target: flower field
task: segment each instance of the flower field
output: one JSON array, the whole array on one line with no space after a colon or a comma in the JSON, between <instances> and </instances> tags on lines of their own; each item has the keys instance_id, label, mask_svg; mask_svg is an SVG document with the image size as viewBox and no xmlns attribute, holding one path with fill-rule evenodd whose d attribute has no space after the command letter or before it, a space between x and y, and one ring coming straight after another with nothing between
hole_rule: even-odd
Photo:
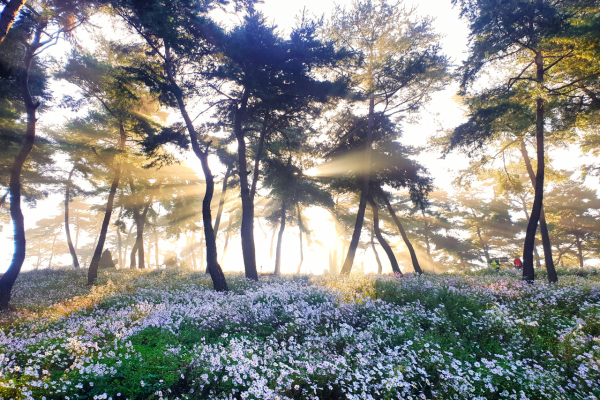
<instances>
[{"instance_id":1,"label":"flower field","mask_svg":"<svg viewBox=\"0 0 600 400\"><path fill-rule=\"evenodd\" d=\"M227 276L232 291L226 295L213 292L204 274L179 270L157 271L116 271L103 274L95 287L85 287L85 271L62 270L23 273L16 285L12 301L17 311L0 317L0 399L365 399L600 399L600 279L595 275L576 276L574 271L562 271L559 285L548 285L540 280L534 285L523 285L512 272L392 277L382 276L264 278L252 284L240 276Z\"/></svg>"}]
</instances>

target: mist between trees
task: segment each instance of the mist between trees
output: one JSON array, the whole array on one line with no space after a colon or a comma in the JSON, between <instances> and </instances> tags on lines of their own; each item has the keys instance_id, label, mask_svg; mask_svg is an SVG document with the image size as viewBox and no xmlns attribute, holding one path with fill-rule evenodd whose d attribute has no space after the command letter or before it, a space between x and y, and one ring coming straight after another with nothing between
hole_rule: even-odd
<instances>
[{"instance_id":1,"label":"mist between trees","mask_svg":"<svg viewBox=\"0 0 600 400\"><path fill-rule=\"evenodd\" d=\"M593 155L598 155L599 64L598 1L452 1L470 27L469 56L462 65L454 65L443 52L433 20L402 3L359 1L337 7L331 15L316 19L305 9L288 36L255 9L255 1L69 0L30 2L7 1L0 20L0 115L2 219L14 226L14 257L0 281L0 310L9 308L11 290L25 261L36 269L52 267L68 259L73 268L87 268L90 286L101 268L187 268L207 271L217 292L229 290L223 271L242 266L247 279L259 280L259 273L311 272L307 254L320 254L321 268L330 274L348 274L357 270L396 274L484 269L493 257L522 258L524 280L534 282L536 268L545 268L551 283L558 280L554 265L586 267L597 259L600 202L595 191L582 183L585 176L598 174L594 164L567 171L554 166L553 150L576 146ZM456 82L461 85L456 97L466 112L465 123L436 134L425 149L403 144L402 126L417 122L432 96ZM438 190L418 158L425 150L439 154L464 153L471 165L456 176L454 195ZM64 197L61 210L51 210L26 232L21 202L35 203L52 193ZM225 28L212 18L216 10L227 10L239 23ZM68 93L58 95L49 89L54 81L70 85ZM71 46L66 58L53 57L54 44ZM62 108L74 116L64 123L52 119ZM202 172L182 160L189 155L198 160ZM289 250L293 240L300 256L291 258ZM80 34L94 28L92 39L82 40ZM241 253L234 265L228 250Z\"/></svg>"}]
</instances>

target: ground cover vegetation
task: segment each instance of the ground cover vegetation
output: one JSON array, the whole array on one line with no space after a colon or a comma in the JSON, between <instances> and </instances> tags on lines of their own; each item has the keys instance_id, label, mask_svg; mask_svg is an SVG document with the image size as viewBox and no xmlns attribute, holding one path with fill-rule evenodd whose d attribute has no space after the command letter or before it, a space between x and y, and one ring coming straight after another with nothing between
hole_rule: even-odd
<instances>
[{"instance_id":1,"label":"ground cover vegetation","mask_svg":"<svg viewBox=\"0 0 600 400\"><path fill-rule=\"evenodd\" d=\"M589 399L597 396L600 379L600 279L597 273L559 268L561 283L526 285L514 271L432 275L324 277L295 276L273 277L254 282L241 275L228 275L229 294L212 291L209 277L203 273L177 269L100 272L97 285L85 287L86 273L80 270L31 271L21 274L12 300L22 308L20 314L2 315L0 345L2 360L0 394L3 398L26 399L124 399L227 398L252 399L343 399L348 398L461 399Z\"/></svg>"}]
</instances>

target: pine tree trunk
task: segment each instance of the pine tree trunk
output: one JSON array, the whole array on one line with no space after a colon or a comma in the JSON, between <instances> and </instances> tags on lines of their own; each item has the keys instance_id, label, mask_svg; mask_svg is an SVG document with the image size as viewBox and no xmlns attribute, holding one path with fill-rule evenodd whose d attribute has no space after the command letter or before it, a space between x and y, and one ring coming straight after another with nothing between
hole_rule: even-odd
<instances>
[{"instance_id":1,"label":"pine tree trunk","mask_svg":"<svg viewBox=\"0 0 600 400\"><path fill-rule=\"evenodd\" d=\"M281 250L283 235L285 227L286 219L286 205L284 200L282 203L280 229L278 234L278 238L276 252L276 257L274 273L277 276L281 274L280 266L281 260Z\"/></svg>"},{"instance_id":2,"label":"pine tree trunk","mask_svg":"<svg viewBox=\"0 0 600 400\"><path fill-rule=\"evenodd\" d=\"M152 202L152 196L149 201L146 205L142 213L138 218L139 223L136 231L137 235L136 241L139 243L137 247L138 255L138 268L143 269L146 267L145 260L145 256L144 241L143 234L146 221L147 215L150 205Z\"/></svg>"},{"instance_id":3,"label":"pine tree trunk","mask_svg":"<svg viewBox=\"0 0 600 400\"><path fill-rule=\"evenodd\" d=\"M297 270L297 274L300 274L301 269L303 262L304 257L303 256L303 248L302 231L303 227L302 220L300 205L299 204L297 205L298 211L298 217L299 229L300 249L300 261Z\"/></svg>"},{"instance_id":4,"label":"pine tree trunk","mask_svg":"<svg viewBox=\"0 0 600 400\"><path fill-rule=\"evenodd\" d=\"M400 269L396 258L391 248L383 236L380 230L379 224L378 207L372 196L368 196L368 201L371 206L373 214L373 218L374 230L376 236L380 244L389 258L393 272L402 275L402 273Z\"/></svg>"},{"instance_id":5,"label":"pine tree trunk","mask_svg":"<svg viewBox=\"0 0 600 400\"><path fill-rule=\"evenodd\" d=\"M206 189L202 204L202 216L206 243L207 265L215 291L227 291L228 288L225 277L219 264L217 259L217 255L215 234L212 223L211 210L211 203L214 192L214 178L208 164L208 143L204 151L200 148L198 135L188 114L183 99L182 91L178 86L176 82L170 65L171 59L169 46L165 48L166 59L165 64L165 71L169 79L173 93L177 101L180 112L186 124L193 152L200 161L206 182Z\"/></svg>"},{"instance_id":6,"label":"pine tree trunk","mask_svg":"<svg viewBox=\"0 0 600 400\"><path fill-rule=\"evenodd\" d=\"M380 197L383 199L389 212L393 219L399 231L404 242L408 249L415 272L421 275L423 272L420 266L415 250L406 233L389 200L383 193ZM428 248L429 250L429 245L427 242Z\"/></svg>"},{"instance_id":7,"label":"pine tree trunk","mask_svg":"<svg viewBox=\"0 0 600 400\"><path fill-rule=\"evenodd\" d=\"M520 197L522 204L522 208L526 216L527 222L530 219L528 209L527 211L527 206L524 197ZM541 268L541 263L539 254L537 250L537 246L534 246L534 255L536 263L536 268Z\"/></svg>"},{"instance_id":8,"label":"pine tree trunk","mask_svg":"<svg viewBox=\"0 0 600 400\"><path fill-rule=\"evenodd\" d=\"M340 273L344 275L349 275L351 271L361 234L369 191L369 187L371 160L372 141L374 120L374 94L369 95L369 108L367 134L365 146L365 156L363 176L361 178L361 195L354 229L352 237L344 264Z\"/></svg>"},{"instance_id":9,"label":"pine tree trunk","mask_svg":"<svg viewBox=\"0 0 600 400\"><path fill-rule=\"evenodd\" d=\"M584 262L582 248L582 244L581 240L579 236L576 236L576 246L578 251L577 255L579 263L579 268L583 268L584 266Z\"/></svg>"},{"instance_id":10,"label":"pine tree trunk","mask_svg":"<svg viewBox=\"0 0 600 400\"><path fill-rule=\"evenodd\" d=\"M4 40L16 18L20 10L24 3L24 0L9 0L6 4L0 16L0 44L2 44Z\"/></svg>"},{"instance_id":11,"label":"pine tree trunk","mask_svg":"<svg viewBox=\"0 0 600 400\"><path fill-rule=\"evenodd\" d=\"M554 264L549 233L546 221L543 207L542 205L539 222L542 239L546 269L548 274L548 278L550 282L557 282L558 278ZM533 170L523 138L521 138L520 149L521 149L521 153L526 165L527 171L533 186L535 187L536 183L536 175ZM534 244L534 250L536 254L537 251ZM537 255L538 261L539 266L539 255Z\"/></svg>"},{"instance_id":12,"label":"pine tree trunk","mask_svg":"<svg viewBox=\"0 0 600 400\"><path fill-rule=\"evenodd\" d=\"M224 176L222 187L217 214L214 227L214 233L215 237L217 237L221 219L223 209L224 205L226 192L227 188L227 183L230 176L232 170L232 166L228 164L226 172Z\"/></svg>"},{"instance_id":13,"label":"pine tree trunk","mask_svg":"<svg viewBox=\"0 0 600 400\"><path fill-rule=\"evenodd\" d=\"M371 239L371 243L372 249L374 253L378 267L378 274L381 275L383 270L381 261L380 260L378 253L375 246L374 237L374 230L372 230Z\"/></svg>"},{"instance_id":14,"label":"pine tree trunk","mask_svg":"<svg viewBox=\"0 0 600 400\"><path fill-rule=\"evenodd\" d=\"M97 245L90 263L88 274L88 284L92 285L97 277L97 273L102 252L112 213L114 200L120 179L121 169L121 164L116 164L114 168L115 173L110 190L106 209ZM120 123L120 133L119 150L123 151L125 147L126 137L124 126Z\"/></svg>"},{"instance_id":15,"label":"pine tree trunk","mask_svg":"<svg viewBox=\"0 0 600 400\"><path fill-rule=\"evenodd\" d=\"M69 201L71 180L75 169L75 164L69 174L66 186L65 195L65 230L67 242L69 250L72 260L74 268L80 268L76 252L71 239L69 219Z\"/></svg>"},{"instance_id":16,"label":"pine tree trunk","mask_svg":"<svg viewBox=\"0 0 600 400\"><path fill-rule=\"evenodd\" d=\"M259 171L260 159L264 147L264 143L266 135L268 128L268 124L270 120L270 115L269 111L266 111L263 121L263 124L259 138L258 146L254 162L254 167L252 183L250 191L250 197L252 201L254 201L259 175Z\"/></svg>"},{"instance_id":17,"label":"pine tree trunk","mask_svg":"<svg viewBox=\"0 0 600 400\"><path fill-rule=\"evenodd\" d=\"M24 224L24 219L21 208L21 185L20 176L24 164L33 147L36 133L36 112L40 102L34 102L29 90L29 75L31 64L37 50L41 47L40 38L45 26L41 25L36 28L33 41L28 47L24 58L22 75L20 80L20 84L27 117L27 127L23 145L15 158L11 168L9 185L10 195L10 212L14 230L14 251L12 260L10 265L0 280L0 311L9 309L12 289L21 269L26 253L26 242Z\"/></svg>"},{"instance_id":18,"label":"pine tree trunk","mask_svg":"<svg viewBox=\"0 0 600 400\"><path fill-rule=\"evenodd\" d=\"M536 100L536 136L537 158L537 170L535 182L535 186L534 199L529 221L526 232L523 251L523 280L529 283L533 283L535 279L535 274L533 266L533 251L535 243L535 236L543 205L543 190L545 169L544 160L544 101L541 97ZM542 52L538 52L535 57L535 62L537 69L537 80L539 85L543 85L544 75L544 62ZM549 275L549 280L553 278Z\"/></svg>"},{"instance_id":19,"label":"pine tree trunk","mask_svg":"<svg viewBox=\"0 0 600 400\"><path fill-rule=\"evenodd\" d=\"M123 268L125 268L125 260L127 256L127 252L131 235L132 230L134 225L135 225L135 220L131 225L128 231L127 236L125 241L126 243L125 248L123 254Z\"/></svg>"},{"instance_id":20,"label":"pine tree trunk","mask_svg":"<svg viewBox=\"0 0 600 400\"><path fill-rule=\"evenodd\" d=\"M244 91L240 104L235 113L234 130L238 145L238 155L240 186L240 195L242 202L242 210L241 235L242 249L246 278L254 280L258 280L258 275L256 267L256 261L253 231L254 217L254 208L253 201L250 196L250 190L248 184L248 174L246 156L246 150L245 135L242 129L242 122L245 116L248 99L248 92Z\"/></svg>"}]
</instances>

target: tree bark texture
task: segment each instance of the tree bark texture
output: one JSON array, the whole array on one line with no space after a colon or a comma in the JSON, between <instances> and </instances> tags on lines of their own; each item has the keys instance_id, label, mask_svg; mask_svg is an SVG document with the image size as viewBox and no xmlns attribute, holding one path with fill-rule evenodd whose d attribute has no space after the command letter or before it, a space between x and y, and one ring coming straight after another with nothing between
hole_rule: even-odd
<instances>
[{"instance_id":1,"label":"tree bark texture","mask_svg":"<svg viewBox=\"0 0 600 400\"><path fill-rule=\"evenodd\" d=\"M27 127L24 142L11 167L9 184L10 198L10 211L14 232L14 251L11 263L5 273L0 279L0 310L9 310L12 289L21 269L26 253L26 242L24 224L24 219L21 208L21 171L28 156L33 149L36 132L36 111L41 103L35 102L29 90L29 75L31 64L37 50L41 47L40 40L41 34L45 26L37 26L33 41L27 48L23 63L23 71L20 80L20 85L27 116Z\"/></svg>"},{"instance_id":2,"label":"tree bark texture","mask_svg":"<svg viewBox=\"0 0 600 400\"><path fill-rule=\"evenodd\" d=\"M406 233L389 200L384 194L380 196L384 201L387 208L394 221L409 252L413 266L415 272L421 275L423 272L420 266L415 250Z\"/></svg>"},{"instance_id":3,"label":"tree bark texture","mask_svg":"<svg viewBox=\"0 0 600 400\"><path fill-rule=\"evenodd\" d=\"M542 239L545 263L548 276L549 282L557 282L558 278L554 264L549 233L545 217L544 207L542 206L540 214L539 223ZM525 162L528 174L532 184L535 188L536 182L536 175L533 170L524 140L521 138L520 148L522 156ZM536 254L537 251L534 244L534 250Z\"/></svg>"},{"instance_id":4,"label":"tree bark texture","mask_svg":"<svg viewBox=\"0 0 600 400\"><path fill-rule=\"evenodd\" d=\"M24 3L24 0L9 0L0 16L0 45L6 37L20 10Z\"/></svg>"},{"instance_id":5,"label":"tree bark texture","mask_svg":"<svg viewBox=\"0 0 600 400\"><path fill-rule=\"evenodd\" d=\"M248 185L248 174L246 156L246 150L245 135L242 128L242 122L245 117L249 94L245 90L235 114L234 121L234 130L238 145L238 155L240 186L240 194L242 202L242 211L241 234L242 249L246 278L254 280L258 280L258 275L256 267L256 262L254 238L253 234L254 214L254 206L253 201L250 195L250 189Z\"/></svg>"},{"instance_id":6,"label":"tree bark texture","mask_svg":"<svg viewBox=\"0 0 600 400\"><path fill-rule=\"evenodd\" d=\"M250 192L250 197L253 202L257 188L257 184L259 177L259 172L260 160L264 146L265 139L268 128L268 124L270 120L270 113L267 111L265 114L263 121L263 125L260 133L258 145L257 152L255 156L254 165L253 178L251 187Z\"/></svg>"},{"instance_id":7,"label":"tree bark texture","mask_svg":"<svg viewBox=\"0 0 600 400\"><path fill-rule=\"evenodd\" d=\"M523 251L523 280L529 283L533 283L535 279L535 274L533 264L533 251L535 243L535 236L543 205L543 190L545 169L544 160L544 102L541 97L536 100L536 136L537 158L537 174L536 172L534 199L531 213L526 232ZM537 70L537 80L539 85L543 85L544 75L544 71L543 67L544 63L542 52L537 52L535 58L535 62Z\"/></svg>"},{"instance_id":8,"label":"tree bark texture","mask_svg":"<svg viewBox=\"0 0 600 400\"><path fill-rule=\"evenodd\" d=\"M368 196L368 201L371 206L373 214L373 219L374 231L377 238L380 244L384 250L388 257L392 267L393 272L402 275L402 273L400 269L396 258L391 248L383 236L380 229L379 224L378 206L371 195Z\"/></svg>"},{"instance_id":9,"label":"tree bark texture","mask_svg":"<svg viewBox=\"0 0 600 400\"><path fill-rule=\"evenodd\" d=\"M286 206L285 201L282 201L281 217L280 228L278 235L277 245L276 252L276 257L274 273L276 276L281 274L280 266L281 260L281 252L282 242L286 221Z\"/></svg>"},{"instance_id":10,"label":"tree bark texture","mask_svg":"<svg viewBox=\"0 0 600 400\"><path fill-rule=\"evenodd\" d=\"M72 261L75 268L80 268L75 248L74 247L71 238L69 219L69 207L70 187L73 174L75 169L75 164L69 174L66 186L65 193L65 230L67 242Z\"/></svg>"}]
</instances>

